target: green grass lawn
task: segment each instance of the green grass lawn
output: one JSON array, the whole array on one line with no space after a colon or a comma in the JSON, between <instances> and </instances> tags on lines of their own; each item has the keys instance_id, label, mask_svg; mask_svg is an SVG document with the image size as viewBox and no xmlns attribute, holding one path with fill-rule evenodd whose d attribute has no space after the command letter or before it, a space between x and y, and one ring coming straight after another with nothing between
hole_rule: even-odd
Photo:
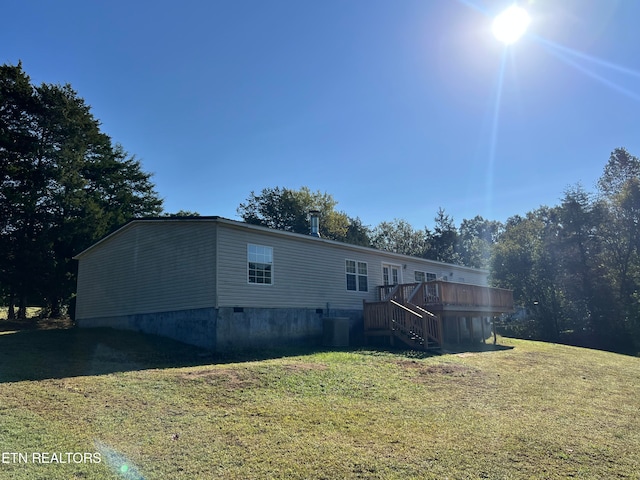
<instances>
[{"instance_id":1,"label":"green grass lawn","mask_svg":"<svg viewBox=\"0 0 640 480\"><path fill-rule=\"evenodd\" d=\"M413 352L360 350L263 352L256 356L213 357L200 350L164 339L127 332L70 329L0 333L0 453L27 453L28 464L0 456L0 478L23 479L218 479L304 479L381 478L385 479L566 478L638 478L640 460L640 358L551 344L501 339L507 349L426 357ZM33 453L62 453L99 453L101 463L33 463Z\"/></svg>"}]
</instances>

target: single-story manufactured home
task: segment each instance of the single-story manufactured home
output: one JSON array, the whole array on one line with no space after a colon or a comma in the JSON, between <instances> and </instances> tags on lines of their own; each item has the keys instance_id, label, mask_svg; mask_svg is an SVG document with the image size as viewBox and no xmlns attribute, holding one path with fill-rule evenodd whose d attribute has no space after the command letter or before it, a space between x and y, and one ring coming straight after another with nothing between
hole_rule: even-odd
<instances>
[{"instance_id":1,"label":"single-story manufactured home","mask_svg":"<svg viewBox=\"0 0 640 480\"><path fill-rule=\"evenodd\" d=\"M218 217L189 217L185 218L155 218L134 220L77 255L78 267L76 321L80 327L108 327L137 330L165 336L218 351L321 341L326 331L327 319L347 319L350 342L362 342L367 337L380 336L398 340L419 348L486 336L489 332L486 319L514 308L511 292L487 287L488 271L449 264L348 244L319 237L276 230Z\"/></svg>"}]
</instances>

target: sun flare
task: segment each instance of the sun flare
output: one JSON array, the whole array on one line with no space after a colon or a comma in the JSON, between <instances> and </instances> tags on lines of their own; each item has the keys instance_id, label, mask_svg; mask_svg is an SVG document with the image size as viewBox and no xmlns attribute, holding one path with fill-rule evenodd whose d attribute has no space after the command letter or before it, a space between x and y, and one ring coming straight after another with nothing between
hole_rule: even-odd
<instances>
[{"instance_id":1,"label":"sun flare","mask_svg":"<svg viewBox=\"0 0 640 480\"><path fill-rule=\"evenodd\" d=\"M498 15L494 20L492 27L493 34L497 39L507 45L512 44L524 35L531 21L530 17L526 10L514 4L510 7Z\"/></svg>"}]
</instances>

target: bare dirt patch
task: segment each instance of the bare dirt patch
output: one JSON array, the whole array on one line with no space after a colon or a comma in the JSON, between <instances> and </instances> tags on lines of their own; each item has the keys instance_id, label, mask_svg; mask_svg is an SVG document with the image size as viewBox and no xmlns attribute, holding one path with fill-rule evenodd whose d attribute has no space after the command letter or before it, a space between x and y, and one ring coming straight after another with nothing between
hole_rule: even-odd
<instances>
[{"instance_id":1,"label":"bare dirt patch","mask_svg":"<svg viewBox=\"0 0 640 480\"><path fill-rule=\"evenodd\" d=\"M476 352L466 352L462 353L456 354L456 356L462 358L474 356L478 355L478 353Z\"/></svg>"},{"instance_id":2,"label":"bare dirt patch","mask_svg":"<svg viewBox=\"0 0 640 480\"><path fill-rule=\"evenodd\" d=\"M293 373L305 372L310 371L323 371L328 369L327 365L318 363L297 363L295 364L283 365L284 370Z\"/></svg>"},{"instance_id":3,"label":"bare dirt patch","mask_svg":"<svg viewBox=\"0 0 640 480\"><path fill-rule=\"evenodd\" d=\"M182 379L203 381L217 385L222 385L229 390L242 389L258 386L262 383L262 381L259 373L246 369L217 368L215 369L210 369L191 371L181 375Z\"/></svg>"},{"instance_id":4,"label":"bare dirt patch","mask_svg":"<svg viewBox=\"0 0 640 480\"><path fill-rule=\"evenodd\" d=\"M48 318L42 319L37 321L37 329L45 330L52 329L66 329L74 327L74 322L68 317L64 317L62 318Z\"/></svg>"},{"instance_id":5,"label":"bare dirt patch","mask_svg":"<svg viewBox=\"0 0 640 480\"><path fill-rule=\"evenodd\" d=\"M451 363L427 364L421 363L423 362L402 360L395 363L407 370L415 370L420 377L444 376L451 377L466 377L480 374L480 371L476 369L463 364Z\"/></svg>"}]
</instances>

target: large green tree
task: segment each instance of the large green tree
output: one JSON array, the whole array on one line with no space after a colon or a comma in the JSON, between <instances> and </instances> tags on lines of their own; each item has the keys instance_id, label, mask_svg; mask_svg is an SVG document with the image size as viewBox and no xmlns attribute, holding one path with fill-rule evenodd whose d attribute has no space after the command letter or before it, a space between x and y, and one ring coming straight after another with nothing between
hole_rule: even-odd
<instances>
[{"instance_id":1,"label":"large green tree","mask_svg":"<svg viewBox=\"0 0 640 480\"><path fill-rule=\"evenodd\" d=\"M616 148L611 154L602 175L598 181L598 189L601 195L606 198L612 198L621 192L627 182L631 180L640 178L640 160L635 156L631 154L624 148Z\"/></svg>"},{"instance_id":2,"label":"large green tree","mask_svg":"<svg viewBox=\"0 0 640 480\"><path fill-rule=\"evenodd\" d=\"M439 208L434 219L434 226L433 230L427 230L430 247L424 257L434 260L447 263L457 264L462 263L460 256L456 248L458 244L458 232L454 220L443 208Z\"/></svg>"},{"instance_id":3,"label":"large green tree","mask_svg":"<svg viewBox=\"0 0 640 480\"><path fill-rule=\"evenodd\" d=\"M476 268L489 268L490 264L492 249L497 242L504 228L501 222L487 220L479 215L471 219L463 219L458 230L456 250L458 254L460 262L464 265Z\"/></svg>"},{"instance_id":4,"label":"large green tree","mask_svg":"<svg viewBox=\"0 0 640 480\"><path fill-rule=\"evenodd\" d=\"M533 335L546 340L557 340L563 323L562 308L563 293L558 281L558 252L555 244L558 224L557 209L543 207L529 213L525 217L515 216L507 220L504 233L494 248L492 259L492 281L495 286L513 289L516 302L525 307L534 321Z\"/></svg>"},{"instance_id":5,"label":"large green tree","mask_svg":"<svg viewBox=\"0 0 640 480\"><path fill-rule=\"evenodd\" d=\"M558 208L559 216L559 224L557 241L559 277L565 297L564 314L567 320L567 327L573 332L588 332L601 337L606 336L611 330L611 324L617 316L607 276L608 266L603 262L604 258L603 230L607 223L607 216L600 203L581 186L577 185L566 190L562 202Z\"/></svg>"},{"instance_id":6,"label":"large green tree","mask_svg":"<svg viewBox=\"0 0 640 480\"><path fill-rule=\"evenodd\" d=\"M515 217L509 220L494 249L492 260L492 278L497 285L513 289L516 297L534 320L532 333L538 337L552 340L561 337L593 346L623 351L636 351L640 341L640 160L619 147L613 151L599 180L597 194L591 194L579 185L567 189L560 204L552 208L541 208L522 217Z\"/></svg>"},{"instance_id":7,"label":"large green tree","mask_svg":"<svg viewBox=\"0 0 640 480\"><path fill-rule=\"evenodd\" d=\"M611 268L611 279L615 284L619 299L623 301L632 293L639 282L638 274L640 233L640 160L623 149L616 149L612 154L598 183L601 203L607 214L607 221L602 230L608 256L607 261Z\"/></svg>"},{"instance_id":8,"label":"large green tree","mask_svg":"<svg viewBox=\"0 0 640 480\"><path fill-rule=\"evenodd\" d=\"M617 320L610 328L619 335L629 333L640 343L640 160L623 149L619 148L613 151L598 183L599 193L598 201L606 220L599 231L603 244L600 260L607 267L604 273L611 290L610 296L615 301L611 309L613 319Z\"/></svg>"},{"instance_id":9,"label":"large green tree","mask_svg":"<svg viewBox=\"0 0 640 480\"><path fill-rule=\"evenodd\" d=\"M72 256L132 218L161 213L163 203L155 191L150 174L143 171L140 162L127 154L121 146L112 144L111 139L101 131L99 121L95 119L88 106L69 85L33 84L21 65L5 65L0 66L0 243L4 253L0 266L0 284L11 305L16 301L19 306L18 315L23 316L27 302L46 306L53 315L59 314L61 305L69 299L75 287L75 267Z\"/></svg>"},{"instance_id":10,"label":"large green tree","mask_svg":"<svg viewBox=\"0 0 640 480\"><path fill-rule=\"evenodd\" d=\"M423 257L430 249L428 230L415 230L406 220L397 218L392 221L384 221L377 225L372 233L372 245L377 249L403 254Z\"/></svg>"},{"instance_id":11,"label":"large green tree","mask_svg":"<svg viewBox=\"0 0 640 480\"><path fill-rule=\"evenodd\" d=\"M309 211L316 210L320 212L319 226L321 237L366 246L370 244L368 229L363 225L359 218L351 218L345 213L335 209L338 202L329 194L318 191L314 192L304 186L297 190L279 187L265 188L258 194L252 191L246 201L238 206L237 212L245 222L275 229L305 234L309 233L310 229Z\"/></svg>"},{"instance_id":12,"label":"large green tree","mask_svg":"<svg viewBox=\"0 0 640 480\"><path fill-rule=\"evenodd\" d=\"M496 242L504 228L500 222L486 220L479 215L470 220L463 220L459 230L455 226L453 218L446 213L444 209L439 208L434 219L434 228L430 230L427 226L420 230L416 229L405 220L396 218L392 221L383 221L372 230L372 245L376 248L383 250L426 258L448 263L461 264L478 268L489 268L492 247Z\"/></svg>"}]
</instances>

